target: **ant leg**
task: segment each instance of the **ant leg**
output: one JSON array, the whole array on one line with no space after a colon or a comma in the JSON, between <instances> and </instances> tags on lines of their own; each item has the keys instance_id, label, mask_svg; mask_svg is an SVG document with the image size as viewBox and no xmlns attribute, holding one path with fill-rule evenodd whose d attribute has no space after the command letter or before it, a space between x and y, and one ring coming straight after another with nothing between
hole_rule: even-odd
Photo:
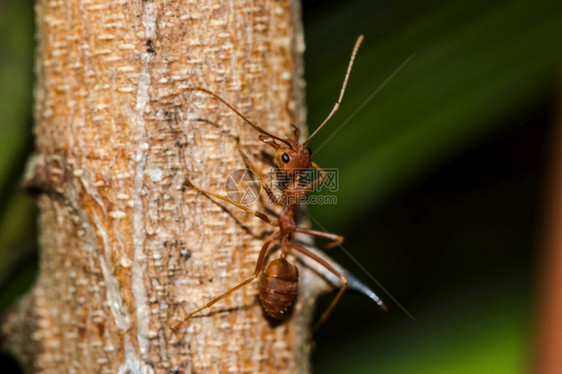
<instances>
[{"instance_id":1,"label":"ant leg","mask_svg":"<svg viewBox=\"0 0 562 374\"><path fill-rule=\"evenodd\" d=\"M178 330L184 322L190 318L194 315L205 309L210 307L222 299L228 296L239 289L245 286L257 278L262 269L265 257L268 249L272 243L279 239L280 233L276 232L271 235L269 239L265 241L261 249L257 260L255 269L253 273L250 277L234 287L217 297L208 302L206 305L188 314L183 321L180 322L173 326L173 330Z\"/></svg>"},{"instance_id":2,"label":"ant leg","mask_svg":"<svg viewBox=\"0 0 562 374\"><path fill-rule=\"evenodd\" d=\"M344 241L344 237L340 235L335 234L311 229L302 227L296 227L294 231L300 233L306 234L322 238L333 241L333 242L326 245L324 249L328 249L343 243Z\"/></svg>"},{"instance_id":3,"label":"ant leg","mask_svg":"<svg viewBox=\"0 0 562 374\"><path fill-rule=\"evenodd\" d=\"M333 300L326 310L323 313L320 318L313 327L312 330L316 331L319 327L328 317L347 288L348 286L348 279L341 273L333 267L327 262L313 253L309 251L302 246L293 242L291 245L300 252L318 262L328 270L334 274L339 277L342 282L342 286Z\"/></svg>"},{"instance_id":4,"label":"ant leg","mask_svg":"<svg viewBox=\"0 0 562 374\"><path fill-rule=\"evenodd\" d=\"M269 186L265 182L263 177L260 172L256 167L251 161L248 156L245 152L240 144L238 144L239 148L239 151L243 158L246 164L254 173L257 177L261 185L264 189L269 197L269 201L273 204L283 206L275 196Z\"/></svg>"},{"instance_id":5,"label":"ant leg","mask_svg":"<svg viewBox=\"0 0 562 374\"><path fill-rule=\"evenodd\" d=\"M276 225L277 220L271 220L268 215L264 213L250 209L245 206L234 201L227 197L219 195L209 191L204 190L192 184L192 182L186 179L185 184L190 187L197 191L216 198L222 200L231 204L247 212L248 213L252 214L261 220L272 225Z\"/></svg>"},{"instance_id":6,"label":"ant leg","mask_svg":"<svg viewBox=\"0 0 562 374\"><path fill-rule=\"evenodd\" d=\"M314 162L312 162L312 167L318 171L321 174L319 178L313 181L307 185L303 188L306 194L307 193L311 191L316 187L322 184L325 180L327 176L326 172L321 168Z\"/></svg>"},{"instance_id":7,"label":"ant leg","mask_svg":"<svg viewBox=\"0 0 562 374\"><path fill-rule=\"evenodd\" d=\"M250 160L250 159L243 147L240 143L240 137L230 134L226 129L222 128L217 124L209 120L205 119L195 119L195 121L200 121L211 125L217 128L225 134L234 139L235 143L238 148L240 153L246 164L252 171L257 177L261 185L265 190L270 200L269 201L277 205L281 205L269 187L265 182L263 177L260 172Z\"/></svg>"}]
</instances>

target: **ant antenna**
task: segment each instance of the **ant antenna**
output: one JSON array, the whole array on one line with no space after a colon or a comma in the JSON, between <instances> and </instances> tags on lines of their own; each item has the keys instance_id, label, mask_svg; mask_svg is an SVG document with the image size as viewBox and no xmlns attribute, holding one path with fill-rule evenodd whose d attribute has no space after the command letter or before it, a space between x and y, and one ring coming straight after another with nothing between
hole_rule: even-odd
<instances>
[{"instance_id":1,"label":"ant antenna","mask_svg":"<svg viewBox=\"0 0 562 374\"><path fill-rule=\"evenodd\" d=\"M225 100L213 92L204 88L200 87L191 87L186 90L195 90L204 92L214 97L220 101L228 107L241 118L259 132L267 136L280 141L286 144L291 148L291 144L287 141L272 134L266 131L260 127L251 122L251 121Z\"/></svg>"},{"instance_id":2,"label":"ant antenna","mask_svg":"<svg viewBox=\"0 0 562 374\"><path fill-rule=\"evenodd\" d=\"M365 36L360 35L357 40L354 47L348 67L341 91L338 100L332 110L328 116L324 121L314 132L303 144L307 144L318 132L331 118L338 109L343 97L348 80L352 66L353 66L354 60L359 47Z\"/></svg>"}]
</instances>

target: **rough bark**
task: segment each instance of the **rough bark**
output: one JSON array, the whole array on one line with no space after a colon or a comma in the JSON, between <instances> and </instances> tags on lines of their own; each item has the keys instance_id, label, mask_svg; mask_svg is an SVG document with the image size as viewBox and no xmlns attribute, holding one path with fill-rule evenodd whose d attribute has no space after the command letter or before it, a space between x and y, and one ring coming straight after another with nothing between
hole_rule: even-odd
<instances>
[{"instance_id":1,"label":"rough bark","mask_svg":"<svg viewBox=\"0 0 562 374\"><path fill-rule=\"evenodd\" d=\"M257 300L255 282L188 321L178 334L170 328L186 314L251 275L262 241L258 235L269 229L262 222L183 187L186 176L203 188L224 193L224 182L231 171L244 168L243 160L235 145L235 135L265 169L259 154L263 147L255 133L222 104L200 92L186 91L189 86L202 86L219 94L269 131L288 136L291 123L303 124L301 58L303 47L299 5L288 0L242 1L39 0L36 7L38 28L37 77L35 117L36 150L26 182L40 190L40 275L33 289L4 322L3 329L7 344L30 369L35 372L126 373L162 372L203 373L250 372L259 373L308 372L308 326L316 287L306 280L313 275L302 268L300 298L291 318L280 325L269 324Z\"/></svg>"}]
</instances>

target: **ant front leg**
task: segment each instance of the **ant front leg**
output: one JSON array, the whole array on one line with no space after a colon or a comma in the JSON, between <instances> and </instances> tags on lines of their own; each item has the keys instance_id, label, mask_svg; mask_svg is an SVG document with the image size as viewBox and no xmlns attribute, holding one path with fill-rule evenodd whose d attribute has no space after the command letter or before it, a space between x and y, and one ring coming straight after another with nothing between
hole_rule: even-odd
<instances>
[{"instance_id":1,"label":"ant front leg","mask_svg":"<svg viewBox=\"0 0 562 374\"><path fill-rule=\"evenodd\" d=\"M320 173L320 177L315 180L311 182L303 188L304 192L307 193L311 191L324 182L327 176L327 173L314 162L312 162L312 167L318 171Z\"/></svg>"},{"instance_id":2,"label":"ant front leg","mask_svg":"<svg viewBox=\"0 0 562 374\"><path fill-rule=\"evenodd\" d=\"M192 182L186 179L184 183L188 186L196 190L197 191L216 198L229 203L243 210L248 213L252 214L261 220L269 224L273 225L277 225L277 220L271 220L267 214L254 210L250 209L243 205L234 201L227 197L216 194L212 192L201 189L193 184Z\"/></svg>"},{"instance_id":3,"label":"ant front leg","mask_svg":"<svg viewBox=\"0 0 562 374\"><path fill-rule=\"evenodd\" d=\"M305 255L309 257L323 266L328 270L341 279L342 285L336 296L326 310L325 310L316 324L313 326L312 331L316 331L320 326L328 317L338 302L348 286L348 279L340 272L323 259L306 249L302 246L293 242L291 245L297 250Z\"/></svg>"},{"instance_id":4,"label":"ant front leg","mask_svg":"<svg viewBox=\"0 0 562 374\"><path fill-rule=\"evenodd\" d=\"M264 179L260 172L257 168L251 161L248 156L245 152L240 144L238 142L239 151L243 158L246 164L254 173L257 177L259 181L261 186L263 187L267 194L271 203L280 206L284 206L274 194L270 187L266 184Z\"/></svg>"},{"instance_id":5,"label":"ant front leg","mask_svg":"<svg viewBox=\"0 0 562 374\"><path fill-rule=\"evenodd\" d=\"M207 303L202 307L188 314L183 321L180 322L173 326L173 330L177 331L183 323L193 316L201 311L210 307L222 299L228 296L239 289L247 285L258 277L259 274L262 270L265 257L267 253L268 249L272 243L279 239L280 234L278 231L271 235L269 239L265 241L261 249L257 259L255 269L253 273L250 277L234 287L217 297L213 299Z\"/></svg>"}]
</instances>

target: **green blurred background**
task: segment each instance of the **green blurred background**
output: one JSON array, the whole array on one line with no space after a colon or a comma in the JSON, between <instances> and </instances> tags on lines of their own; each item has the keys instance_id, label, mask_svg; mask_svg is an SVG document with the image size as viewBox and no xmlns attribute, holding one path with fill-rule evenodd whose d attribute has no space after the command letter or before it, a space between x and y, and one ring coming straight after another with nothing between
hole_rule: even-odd
<instances>
[{"instance_id":1,"label":"green blurred background","mask_svg":"<svg viewBox=\"0 0 562 374\"><path fill-rule=\"evenodd\" d=\"M530 371L534 322L535 291L550 130L553 126L560 79L562 48L562 2L512 1L435 1L431 2L354 0L350 1L305 1L304 21L307 41L306 68L308 87L309 127L315 128L331 108L337 96L354 41L359 34L365 34L341 109L311 145L317 162L322 166L340 168L340 185L335 206L310 206L310 214L326 229L346 236L345 249L404 305L419 323L412 322L343 251L333 248L330 255L375 288L390 306L387 314L357 295L346 295L326 325L316 334L317 346L313 361L316 373L521 373Z\"/></svg>"},{"instance_id":2,"label":"green blurred background","mask_svg":"<svg viewBox=\"0 0 562 374\"><path fill-rule=\"evenodd\" d=\"M332 249L329 254L370 285L381 295L391 309L385 314L372 303L354 294L346 295L317 335L313 363L316 373L520 373L528 371L533 339L533 318L543 198L550 132L559 93L562 41L562 1L432 1L307 0L302 4L307 48L305 59L310 128L315 128L328 113L338 95L353 44L360 33L365 35L340 112L311 143L316 161L323 167L340 169L336 205L310 206L310 214L318 228L344 234L344 248L367 270L367 274L339 248ZM34 203L16 188L25 160L31 149L31 110L33 39L32 0L3 0L0 4L0 280L0 307L1 311L31 284L36 266ZM375 276L418 320L414 324L369 277ZM320 311L330 302L330 295L321 299Z\"/></svg>"},{"instance_id":3,"label":"green blurred background","mask_svg":"<svg viewBox=\"0 0 562 374\"><path fill-rule=\"evenodd\" d=\"M32 94L34 77L33 72L34 24L33 1L27 0L12 1L0 0L0 312L5 310L8 305L28 288L35 276L37 258L35 221L36 213L34 201L22 192L19 187L22 171L33 144L31 131L32 123Z\"/></svg>"}]
</instances>

